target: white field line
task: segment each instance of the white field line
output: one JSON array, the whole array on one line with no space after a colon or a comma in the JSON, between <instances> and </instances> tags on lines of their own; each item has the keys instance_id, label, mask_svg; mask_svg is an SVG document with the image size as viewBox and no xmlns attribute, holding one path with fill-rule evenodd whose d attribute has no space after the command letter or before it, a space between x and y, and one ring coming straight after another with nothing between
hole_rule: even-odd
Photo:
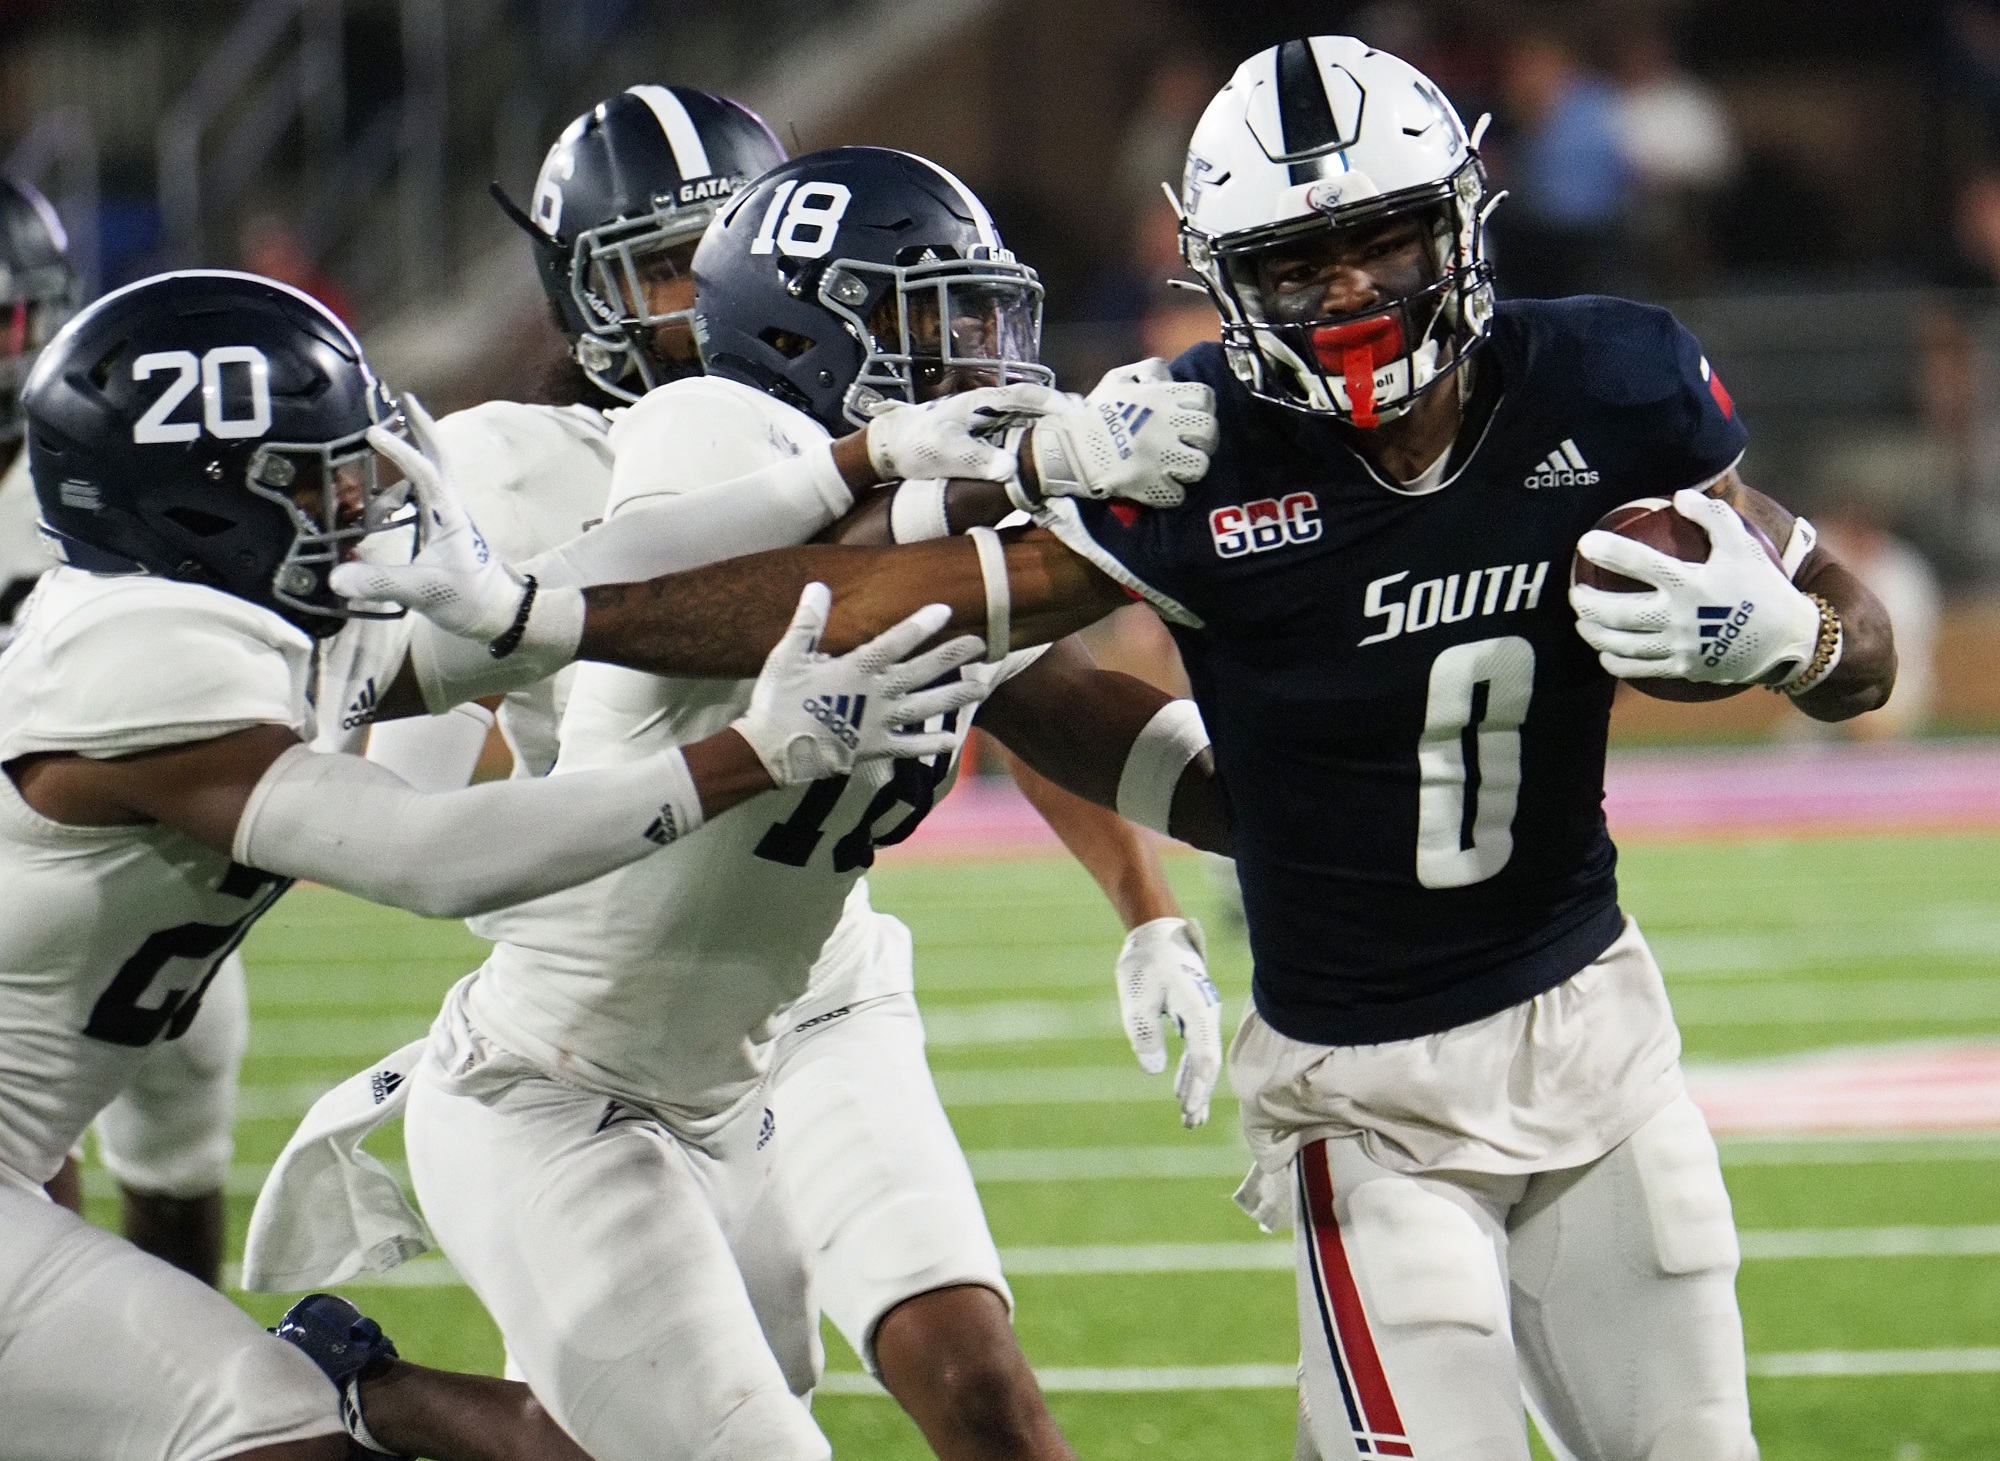
<instances>
[{"instance_id":1,"label":"white field line","mask_svg":"<svg viewBox=\"0 0 2000 1461\"><path fill-rule=\"evenodd\" d=\"M1757 1378L1870 1377L1946 1374L1983 1374L2000 1372L2000 1347L1933 1350L1818 1351L1749 1355L1748 1374ZM1184 1391L1227 1389L1294 1389L1296 1382L1296 1366L1277 1364L1105 1369L1047 1368L1036 1370L1043 1391L1099 1392ZM831 1372L823 1375L818 1395L886 1397L886 1392L869 1376L856 1372Z\"/></svg>"},{"instance_id":2,"label":"white field line","mask_svg":"<svg viewBox=\"0 0 2000 1461\"><path fill-rule=\"evenodd\" d=\"M1010 1277L1290 1271L1294 1259L1292 1242L1263 1240L1248 1242L1017 1247L999 1250L1003 1268ZM2000 1226L1854 1228L1850 1229L1750 1230L1739 1235L1745 1261L1803 1259L1990 1256L2000 1254ZM425 1255L382 1274L361 1274L342 1284L363 1287L448 1287L462 1282L443 1255ZM232 1285L239 1281L239 1271L232 1265L225 1278Z\"/></svg>"}]
</instances>

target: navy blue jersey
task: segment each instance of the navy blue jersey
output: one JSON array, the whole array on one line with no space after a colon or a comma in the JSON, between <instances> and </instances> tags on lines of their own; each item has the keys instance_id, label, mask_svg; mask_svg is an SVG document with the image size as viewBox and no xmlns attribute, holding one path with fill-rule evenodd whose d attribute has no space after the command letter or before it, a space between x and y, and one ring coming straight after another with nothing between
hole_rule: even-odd
<instances>
[{"instance_id":1,"label":"navy blue jersey","mask_svg":"<svg viewBox=\"0 0 2000 1461\"><path fill-rule=\"evenodd\" d=\"M1080 504L1089 555L1158 603L1173 625L1232 809L1260 1014L1283 1034L1315 1043L1350 1044L1409 1038L1480 1019L1556 985L1592 961L1619 933L1614 851L1602 817L1602 775L1613 682L1578 635L1565 592L1576 540L1613 506L1713 480L1739 458L1747 436L1693 337L1664 311L1615 299L1503 303L1476 367L1481 384L1442 486L1421 495L1392 488L1349 446L1343 427L1255 400L1229 371L1219 345L1200 345L1176 361L1175 376L1214 387L1222 432L1211 470L1179 509L1146 512L1124 504Z\"/></svg>"}]
</instances>

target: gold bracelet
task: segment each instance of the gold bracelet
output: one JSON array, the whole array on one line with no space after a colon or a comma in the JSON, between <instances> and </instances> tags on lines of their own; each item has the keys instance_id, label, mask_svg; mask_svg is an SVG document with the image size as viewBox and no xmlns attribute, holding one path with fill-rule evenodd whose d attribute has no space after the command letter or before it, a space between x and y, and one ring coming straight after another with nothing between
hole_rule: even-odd
<instances>
[{"instance_id":1,"label":"gold bracelet","mask_svg":"<svg viewBox=\"0 0 2000 1461\"><path fill-rule=\"evenodd\" d=\"M1818 607L1819 629L1814 655L1803 671L1789 682L1773 687L1794 698L1809 692L1818 687L1832 671L1838 662L1844 642L1843 626L1835 607L1821 595L1808 592L1807 596Z\"/></svg>"}]
</instances>

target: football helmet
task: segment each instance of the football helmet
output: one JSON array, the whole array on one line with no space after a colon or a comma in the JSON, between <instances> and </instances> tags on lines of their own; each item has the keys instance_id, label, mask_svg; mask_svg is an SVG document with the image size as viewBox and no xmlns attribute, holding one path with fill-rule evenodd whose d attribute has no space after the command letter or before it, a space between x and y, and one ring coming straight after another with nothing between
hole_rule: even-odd
<instances>
[{"instance_id":1,"label":"football helmet","mask_svg":"<svg viewBox=\"0 0 2000 1461\"><path fill-rule=\"evenodd\" d=\"M413 525L416 514L402 512L408 484L382 485L366 430L400 420L348 327L310 296L276 281L228 271L187 271L154 276L105 295L71 321L43 352L23 392L30 466L46 539L64 562L97 573L148 573L214 587L270 609L318 637L334 632L346 617L394 617L402 612L352 603L332 592L327 576L360 538Z\"/></svg>"},{"instance_id":2,"label":"football helmet","mask_svg":"<svg viewBox=\"0 0 2000 1461\"><path fill-rule=\"evenodd\" d=\"M20 393L38 355L79 306L79 283L67 257L67 240L59 219L42 195L26 182L0 176L0 444L16 440L23 434Z\"/></svg>"},{"instance_id":3,"label":"football helmet","mask_svg":"<svg viewBox=\"0 0 2000 1461\"><path fill-rule=\"evenodd\" d=\"M1490 329L1494 300L1483 226L1494 205L1476 143L1438 87L1406 62L1350 37L1322 36L1285 42L1246 60L1205 111L1191 139L1180 201L1182 256L1207 287L1221 313L1223 344L1232 370L1255 395L1282 405L1371 427L1406 413L1419 395L1463 367ZM1417 221L1425 241L1425 274L1407 291L1344 314L1325 314L1321 290L1305 308L1274 287L1275 265L1309 270L1317 252L1398 218Z\"/></svg>"},{"instance_id":4,"label":"football helmet","mask_svg":"<svg viewBox=\"0 0 2000 1461\"><path fill-rule=\"evenodd\" d=\"M802 156L770 171L732 199L700 244L694 258L697 338L708 373L739 380L802 409L836 433L867 422L871 406L885 400L917 402L966 386L1053 381L1053 372L1038 363L1043 292L1036 273L1006 250L984 205L961 181L935 163L904 152L875 147L840 147Z\"/></svg>"},{"instance_id":5,"label":"football helmet","mask_svg":"<svg viewBox=\"0 0 2000 1461\"><path fill-rule=\"evenodd\" d=\"M697 240L720 206L746 182L784 160L784 149L758 116L731 100L688 88L636 84L570 122L546 156L528 212L524 214L494 185L495 197L534 242L538 274L574 357L593 385L626 402L669 380L701 372L692 344L692 305L658 306L650 295L686 272L685 246ZM689 334L689 355L678 360L660 350L659 333L678 322Z\"/></svg>"}]
</instances>

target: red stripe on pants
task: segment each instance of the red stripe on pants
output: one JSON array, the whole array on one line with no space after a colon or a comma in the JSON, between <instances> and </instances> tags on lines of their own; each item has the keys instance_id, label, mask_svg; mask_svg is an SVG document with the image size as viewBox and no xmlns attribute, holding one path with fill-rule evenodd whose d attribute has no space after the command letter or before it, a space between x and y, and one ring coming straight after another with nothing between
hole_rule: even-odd
<instances>
[{"instance_id":1,"label":"red stripe on pants","mask_svg":"<svg viewBox=\"0 0 2000 1461\"><path fill-rule=\"evenodd\" d=\"M1324 1139L1306 1145L1299 1154L1308 1200L1308 1215L1325 1290L1334 1318L1344 1356L1366 1424L1377 1438L1402 1437L1406 1434L1368 1326L1337 1222ZM1378 1441L1382 1453L1408 1455L1408 1450Z\"/></svg>"}]
</instances>

